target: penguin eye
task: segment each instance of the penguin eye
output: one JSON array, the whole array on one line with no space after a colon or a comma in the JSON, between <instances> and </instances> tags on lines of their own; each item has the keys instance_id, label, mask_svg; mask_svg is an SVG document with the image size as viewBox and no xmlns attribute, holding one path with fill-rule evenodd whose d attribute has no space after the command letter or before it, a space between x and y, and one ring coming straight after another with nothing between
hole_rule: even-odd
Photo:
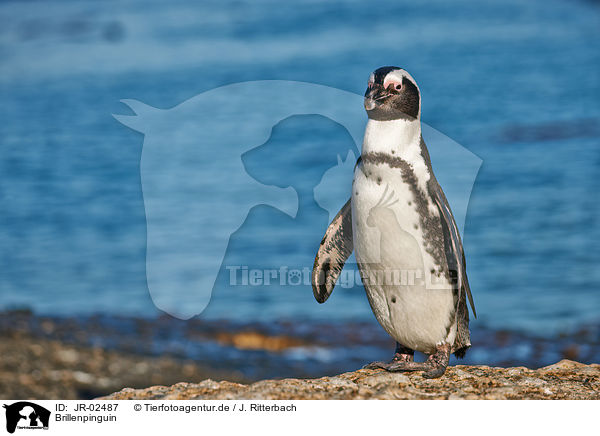
<instances>
[{"instance_id":1,"label":"penguin eye","mask_svg":"<svg viewBox=\"0 0 600 436\"><path fill-rule=\"evenodd\" d=\"M395 87L396 90L399 91L402 89L402 84L400 83L398 84L396 84Z\"/></svg>"}]
</instances>

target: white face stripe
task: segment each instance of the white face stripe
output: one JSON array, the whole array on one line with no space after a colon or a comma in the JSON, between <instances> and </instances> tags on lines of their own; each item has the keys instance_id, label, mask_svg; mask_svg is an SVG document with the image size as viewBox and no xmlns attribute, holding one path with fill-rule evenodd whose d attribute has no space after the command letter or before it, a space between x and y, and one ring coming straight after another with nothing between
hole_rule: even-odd
<instances>
[{"instance_id":1,"label":"white face stripe","mask_svg":"<svg viewBox=\"0 0 600 436\"><path fill-rule=\"evenodd\" d=\"M383 83L383 87L386 88L388 87L390 83L397 84L401 84L405 76L403 70L394 70L386 75L384 78Z\"/></svg>"},{"instance_id":2,"label":"white face stripe","mask_svg":"<svg viewBox=\"0 0 600 436\"><path fill-rule=\"evenodd\" d=\"M383 83L385 89L389 83L402 83L403 78L407 78L414 84L417 89L419 93L419 108L417 118L420 118L421 112L421 95L419 87L417 83L413 77L406 71L402 69L398 69L390 72L385 76Z\"/></svg>"},{"instance_id":3,"label":"white face stripe","mask_svg":"<svg viewBox=\"0 0 600 436\"><path fill-rule=\"evenodd\" d=\"M399 70L394 70L390 72L385 76L384 81L384 88L386 83L393 82L398 83L402 83L403 78L408 78L417 88L421 92L416 82L412 76L406 71L402 69L397 69Z\"/></svg>"}]
</instances>

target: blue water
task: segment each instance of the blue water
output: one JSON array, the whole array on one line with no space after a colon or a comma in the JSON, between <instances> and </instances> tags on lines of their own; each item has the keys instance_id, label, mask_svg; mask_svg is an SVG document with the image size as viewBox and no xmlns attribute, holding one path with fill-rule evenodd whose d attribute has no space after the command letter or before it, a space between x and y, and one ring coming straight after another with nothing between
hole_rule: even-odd
<instances>
[{"instance_id":1,"label":"blue water","mask_svg":"<svg viewBox=\"0 0 600 436\"><path fill-rule=\"evenodd\" d=\"M597 2L535 1L530 2L434 1L425 6L415 2L233 2L57 1L0 3L0 309L26 305L41 313L68 315L100 312L144 316L157 314L146 284L146 218L140 178L140 160L144 136L120 124L110 115L131 113L119 100L133 98L164 110L218 86L249 80L282 79L323 84L361 95L370 72L378 66L393 64L405 67L418 80L423 100L422 120L453 139L484 160L472 193L463 236L470 280L481 324L542 334L600 321L600 234L598 196L600 169L600 6ZM230 241L225 261L259 268L285 266L299 269L310 265L329 218L311 195L320 175L335 163L335 153L353 146L347 130L319 116L292 117L276 126L267 144L243 156L249 175L257 165L271 169L263 183L293 186L300 202L296 219L268 206L256 206ZM327 304L317 305L308 286L228 286L228 270L222 268L209 306L199 317L250 321L373 320L361 286L336 290ZM335 151L322 159L313 158L323 149Z\"/></svg>"}]
</instances>

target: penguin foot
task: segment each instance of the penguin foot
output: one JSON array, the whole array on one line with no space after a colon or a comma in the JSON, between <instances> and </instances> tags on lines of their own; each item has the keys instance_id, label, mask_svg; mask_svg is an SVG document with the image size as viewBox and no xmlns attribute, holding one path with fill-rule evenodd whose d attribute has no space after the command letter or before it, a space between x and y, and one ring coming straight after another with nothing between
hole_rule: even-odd
<instances>
[{"instance_id":1,"label":"penguin foot","mask_svg":"<svg viewBox=\"0 0 600 436\"><path fill-rule=\"evenodd\" d=\"M380 368L392 372L415 371L424 371L423 378L439 378L444 374L448 365L451 349L449 344L442 344L437 346L437 350L434 354L430 355L425 362L414 362L414 351L408 350L412 353L398 353L398 343L396 354L391 362L374 362L365 366L364 369L375 369Z\"/></svg>"},{"instance_id":2,"label":"penguin foot","mask_svg":"<svg viewBox=\"0 0 600 436\"><path fill-rule=\"evenodd\" d=\"M422 374L424 378L438 378L442 376L445 372L448 365L450 356L451 348L449 344L442 344L437 346L436 353L430 355L425 363L431 368Z\"/></svg>"},{"instance_id":3,"label":"penguin foot","mask_svg":"<svg viewBox=\"0 0 600 436\"><path fill-rule=\"evenodd\" d=\"M427 365L427 362L401 361L393 361L388 362L383 362L379 361L373 362L362 368L367 369L377 369L379 368L384 369L390 372L418 371L425 371L431 368L431 367Z\"/></svg>"},{"instance_id":4,"label":"penguin foot","mask_svg":"<svg viewBox=\"0 0 600 436\"><path fill-rule=\"evenodd\" d=\"M381 368L390 371L394 370L389 368L395 365L400 364L406 362L414 362L414 350L405 347L399 343L396 343L396 347L395 354L393 358L390 362L380 362L382 361L373 362L363 367L366 369L376 369Z\"/></svg>"}]
</instances>

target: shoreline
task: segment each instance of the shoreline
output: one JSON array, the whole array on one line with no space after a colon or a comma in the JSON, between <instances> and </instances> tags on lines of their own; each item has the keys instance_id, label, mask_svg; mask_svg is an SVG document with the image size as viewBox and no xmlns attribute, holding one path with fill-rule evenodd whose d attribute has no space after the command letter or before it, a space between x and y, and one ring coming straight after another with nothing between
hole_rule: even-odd
<instances>
[{"instance_id":1,"label":"shoreline","mask_svg":"<svg viewBox=\"0 0 600 436\"><path fill-rule=\"evenodd\" d=\"M178 320L168 317L145 319L103 315L80 317L59 317L39 316L27 310L0 312L0 396L5 399L17 398L38 399L88 399L109 395L126 387L141 389L154 385L170 386L180 382L195 384L208 380L242 383L283 379L312 380L354 372L370 361L390 359L394 344L376 323L295 323L285 322L266 324L253 323L241 324L228 321ZM478 325L473 327L473 347L464 360L451 359L451 366L462 365L470 369L486 365L492 367L516 367L540 368L567 358L585 363L600 362L600 348L595 329L589 329L578 335L537 338L514 332L494 331Z\"/></svg>"}]
</instances>

